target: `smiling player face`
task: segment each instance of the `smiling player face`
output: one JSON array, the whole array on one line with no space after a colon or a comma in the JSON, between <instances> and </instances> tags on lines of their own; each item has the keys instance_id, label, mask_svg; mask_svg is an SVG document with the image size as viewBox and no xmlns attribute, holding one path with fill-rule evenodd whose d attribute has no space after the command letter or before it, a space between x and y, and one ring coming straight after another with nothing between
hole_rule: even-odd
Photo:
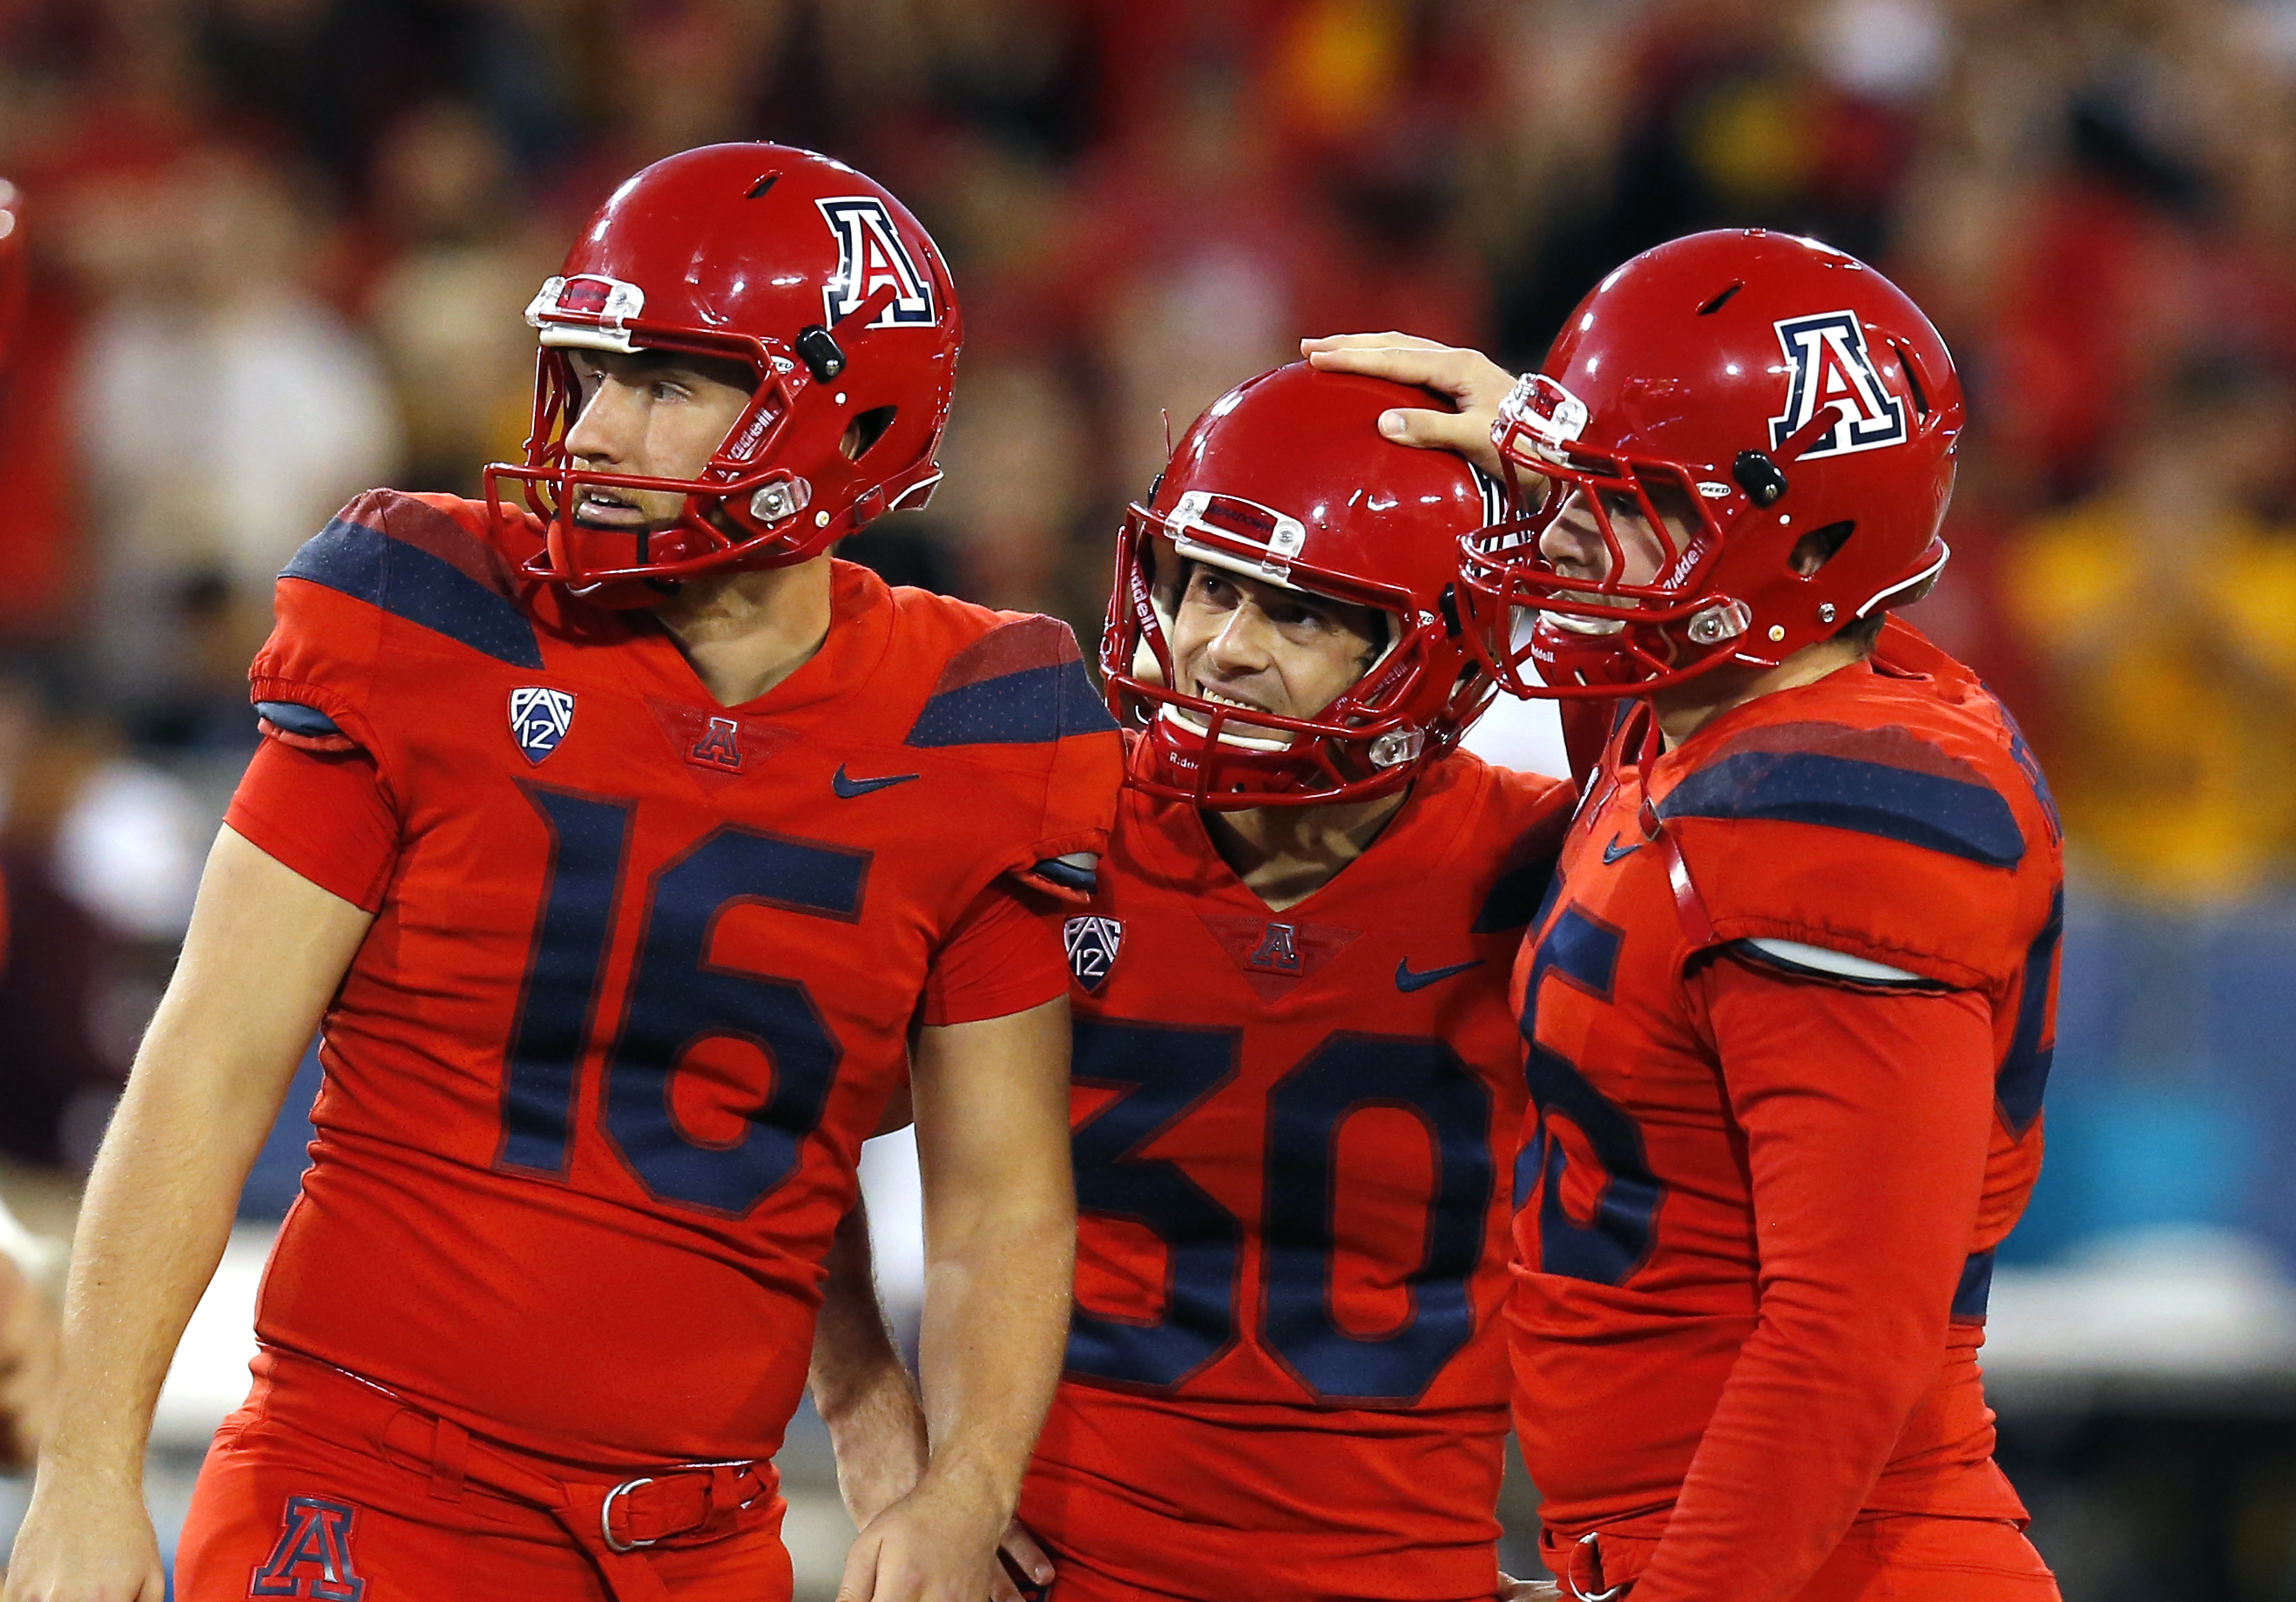
<instances>
[{"instance_id":1,"label":"smiling player face","mask_svg":"<svg viewBox=\"0 0 2296 1602\"><path fill-rule=\"evenodd\" d=\"M1296 719L1313 718L1357 681L1378 657L1380 622L1372 609L1316 596L1234 574L1201 562L1192 563L1169 635L1178 689L1203 699Z\"/></svg>"},{"instance_id":2,"label":"smiling player face","mask_svg":"<svg viewBox=\"0 0 2296 1602\"><path fill-rule=\"evenodd\" d=\"M602 472L679 480L697 479L752 398L755 377L742 363L675 352L644 351L628 354L578 350L570 358L583 396L578 417L567 437L567 448L585 468ZM680 515L685 497L673 492L585 486L579 491L572 519L585 527L615 530L666 528Z\"/></svg>"},{"instance_id":3,"label":"smiling player face","mask_svg":"<svg viewBox=\"0 0 2296 1602\"><path fill-rule=\"evenodd\" d=\"M1540 537L1539 552L1562 577L1599 581L1610 576L1611 555L1585 489L1576 489ZM1617 492L1604 495L1604 507L1624 557L1619 581L1632 585L1647 584L1657 576L1665 557L1660 537L1633 497ZM1669 516L1666 522L1677 551L1686 540L1686 527ZM1588 595L1576 598L1600 602L1603 597Z\"/></svg>"}]
</instances>

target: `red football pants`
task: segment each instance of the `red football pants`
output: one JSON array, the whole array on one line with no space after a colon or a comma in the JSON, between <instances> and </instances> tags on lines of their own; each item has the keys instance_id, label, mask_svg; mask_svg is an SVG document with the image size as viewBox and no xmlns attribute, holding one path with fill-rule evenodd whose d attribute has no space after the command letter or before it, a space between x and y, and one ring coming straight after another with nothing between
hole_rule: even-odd
<instances>
[{"instance_id":1,"label":"red football pants","mask_svg":"<svg viewBox=\"0 0 2296 1602\"><path fill-rule=\"evenodd\" d=\"M178 1550L175 1595L180 1602L239 1602L277 1597L319 1602L789 1602L792 1574L779 1536L783 1508L769 1469L657 1470L653 1484L607 1497L616 1483L472 1437L326 1366L266 1351L247 1404L226 1421L204 1461Z\"/></svg>"},{"instance_id":2,"label":"red football pants","mask_svg":"<svg viewBox=\"0 0 2296 1602\"><path fill-rule=\"evenodd\" d=\"M2051 1572L2015 1524L2005 1521L1914 1516L1882 1516L1859 1520L1794 1602L2059 1602L2059 1591ZM1590 1596L1607 1584L1632 1580L1658 1544L1654 1540L1601 1536L1601 1573L1595 1572L1586 1549L1549 1534L1542 1538L1542 1557L1559 1580L1566 1576ZM1719 1590L1727 1593L1727 1575L1717 1577Z\"/></svg>"}]
</instances>

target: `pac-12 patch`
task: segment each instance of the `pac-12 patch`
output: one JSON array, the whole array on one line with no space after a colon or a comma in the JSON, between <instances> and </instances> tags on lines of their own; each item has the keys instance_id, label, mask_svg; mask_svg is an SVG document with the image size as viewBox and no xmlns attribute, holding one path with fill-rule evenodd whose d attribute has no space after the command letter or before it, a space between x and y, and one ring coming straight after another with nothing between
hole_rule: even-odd
<instances>
[{"instance_id":1,"label":"pac-12 patch","mask_svg":"<svg viewBox=\"0 0 2296 1602\"><path fill-rule=\"evenodd\" d=\"M1072 974L1087 993L1096 994L1105 981L1120 949L1124 929L1120 919L1100 916L1080 916L1066 919L1063 927L1064 944Z\"/></svg>"},{"instance_id":2,"label":"pac-12 patch","mask_svg":"<svg viewBox=\"0 0 2296 1602\"><path fill-rule=\"evenodd\" d=\"M514 738L530 763L538 764L556 749L570 730L575 699L570 693L545 687L529 686L512 690L509 702L509 721Z\"/></svg>"}]
</instances>

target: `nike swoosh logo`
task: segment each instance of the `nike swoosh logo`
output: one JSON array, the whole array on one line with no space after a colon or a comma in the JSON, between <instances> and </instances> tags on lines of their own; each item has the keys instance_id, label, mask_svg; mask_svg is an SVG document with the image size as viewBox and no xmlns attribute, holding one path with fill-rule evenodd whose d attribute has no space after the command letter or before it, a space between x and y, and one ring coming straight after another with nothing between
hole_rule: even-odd
<instances>
[{"instance_id":1,"label":"nike swoosh logo","mask_svg":"<svg viewBox=\"0 0 2296 1602\"><path fill-rule=\"evenodd\" d=\"M843 799L851 799L889 787L910 782L921 777L920 773L858 779L849 777L842 763L832 779L832 787L837 796Z\"/></svg>"},{"instance_id":2,"label":"nike swoosh logo","mask_svg":"<svg viewBox=\"0 0 2296 1602\"><path fill-rule=\"evenodd\" d=\"M1620 836L1614 834L1611 839L1603 849L1603 861L1606 864L1613 863L1642 848L1642 842L1620 849L1619 843Z\"/></svg>"},{"instance_id":3,"label":"nike swoosh logo","mask_svg":"<svg viewBox=\"0 0 2296 1602\"><path fill-rule=\"evenodd\" d=\"M1482 965L1482 958L1421 972L1414 972L1409 968L1407 958L1399 959L1394 981L1398 990L1407 992L1415 991L1445 979Z\"/></svg>"}]
</instances>

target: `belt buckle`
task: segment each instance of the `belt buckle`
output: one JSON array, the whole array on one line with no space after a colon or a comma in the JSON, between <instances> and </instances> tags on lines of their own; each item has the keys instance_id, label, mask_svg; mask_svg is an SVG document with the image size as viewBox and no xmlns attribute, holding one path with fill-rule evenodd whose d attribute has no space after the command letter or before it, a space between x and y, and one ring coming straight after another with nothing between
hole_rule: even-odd
<instances>
[{"instance_id":1,"label":"belt buckle","mask_svg":"<svg viewBox=\"0 0 2296 1602\"><path fill-rule=\"evenodd\" d=\"M611 1529L611 1511L617 1499L634 1491L637 1487L654 1483L652 1476L644 1476L625 1482L612 1488L607 1494L601 1507L601 1532L604 1544L612 1553L624 1554L658 1544L658 1540L643 1539L624 1542L614 1537Z\"/></svg>"},{"instance_id":2,"label":"belt buckle","mask_svg":"<svg viewBox=\"0 0 2296 1602\"><path fill-rule=\"evenodd\" d=\"M1632 1582L1620 1582L1592 1593L1581 1590L1575 1576L1576 1562L1565 1566L1564 1581L1576 1602L1613 1602L1625 1596ZM1578 1546L1592 1549L1593 1578L1598 1581L1603 1578L1598 1532L1590 1532L1579 1539Z\"/></svg>"}]
</instances>

